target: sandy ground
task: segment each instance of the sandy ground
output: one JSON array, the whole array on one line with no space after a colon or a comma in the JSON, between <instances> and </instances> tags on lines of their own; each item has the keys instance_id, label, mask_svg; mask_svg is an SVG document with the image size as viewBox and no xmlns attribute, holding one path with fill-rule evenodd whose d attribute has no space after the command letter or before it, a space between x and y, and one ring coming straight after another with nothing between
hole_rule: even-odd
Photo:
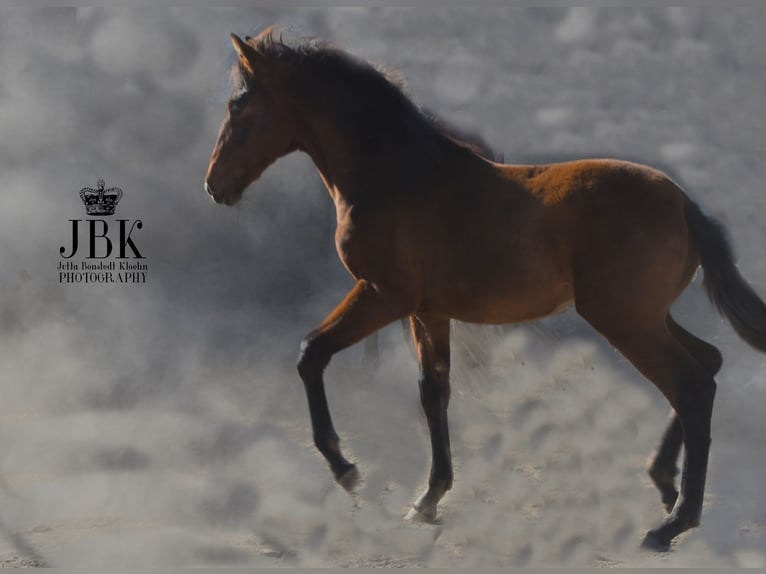
<instances>
[{"instance_id":1,"label":"sandy ground","mask_svg":"<svg viewBox=\"0 0 766 574\"><path fill-rule=\"evenodd\" d=\"M1 217L0 357L3 365L0 420L0 566L331 566L766 566L764 379L766 357L748 349L714 313L697 279L673 311L679 322L721 348L727 360L720 376L703 524L662 555L639 550L641 537L664 516L659 497L643 470L669 412L658 392L571 312L524 326L455 329L451 428L456 477L436 524L407 524L401 519L428 476L428 436L417 398L417 368L396 324L380 333L380 370L364 370L359 346L337 356L326 373L329 402L345 446L366 478L355 498L339 489L311 442L305 398L294 365L299 339L330 311L352 284L332 251L332 206L306 157L289 157L273 167L236 210L214 209L199 189L225 102L229 31L245 34L276 21L335 41L361 56L399 68L417 101L483 137L510 161L603 155L637 159L672 170L700 202L729 226L744 275L766 296L766 195L764 191L764 9L295 10L5 11L0 30L0 71L6 79L0 97L1 161L9 190ZM81 217L76 191L99 177L126 190L122 215L143 218L150 277L146 286L62 286L54 269L70 218Z\"/></svg>"}]
</instances>

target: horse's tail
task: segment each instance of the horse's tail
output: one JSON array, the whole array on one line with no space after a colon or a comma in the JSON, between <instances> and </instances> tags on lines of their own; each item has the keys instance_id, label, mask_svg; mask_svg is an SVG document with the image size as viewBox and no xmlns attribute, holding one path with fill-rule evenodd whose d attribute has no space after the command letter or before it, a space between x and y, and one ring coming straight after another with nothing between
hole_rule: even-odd
<instances>
[{"instance_id":1,"label":"horse's tail","mask_svg":"<svg viewBox=\"0 0 766 574\"><path fill-rule=\"evenodd\" d=\"M685 217L690 234L698 249L701 265L704 271L703 285L711 301L721 314L727 318L736 332L749 344L758 350L766 352L766 305L741 275L736 266L733 252L724 227L721 223L703 213L695 203L688 201L685 211Z\"/></svg>"}]
</instances>

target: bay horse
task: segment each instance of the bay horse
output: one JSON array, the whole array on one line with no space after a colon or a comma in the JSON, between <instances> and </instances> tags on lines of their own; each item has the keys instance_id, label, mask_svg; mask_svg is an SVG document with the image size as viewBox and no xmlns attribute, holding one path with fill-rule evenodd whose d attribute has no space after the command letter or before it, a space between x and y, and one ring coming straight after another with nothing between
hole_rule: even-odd
<instances>
[{"instance_id":1,"label":"bay horse","mask_svg":"<svg viewBox=\"0 0 766 574\"><path fill-rule=\"evenodd\" d=\"M495 161L503 162L503 155L497 153L477 134L469 133L454 126L421 107L427 116L438 122L442 130L457 138L462 142L471 146L474 152L483 157ZM364 340L364 348L362 362L362 367L370 374L374 374L380 365L378 332L377 330ZM456 339L461 343L459 349L472 365L476 367L483 366L473 355L475 351L472 339L469 332L467 337L458 335L457 324L451 324L453 347ZM406 317L401 322L405 342L410 343L410 328L409 321ZM455 355L454 347L451 354Z\"/></svg>"},{"instance_id":2,"label":"bay horse","mask_svg":"<svg viewBox=\"0 0 766 574\"><path fill-rule=\"evenodd\" d=\"M647 468L669 514L644 537L644 546L664 551L677 535L699 524L707 469L716 374L723 363L720 352L679 325L670 314L671 305L689 284L701 264L707 295L743 340L760 351L766 351L766 306L739 273L724 227L701 210L668 175L649 166L612 159L587 159L542 165L513 165L490 161L423 113L388 75L337 48L318 42L284 42L271 28L252 38L231 37L239 59L232 70L237 81L211 157L203 188L218 204L233 205L274 160L297 150L310 155L336 207L336 252L357 283L343 300L301 343L297 368L307 396L314 441L339 484L351 491L360 476L355 465L344 457L328 408L322 375L332 356L390 323L408 317L420 365L419 392L430 433L432 460L427 489L414 503L408 517L434 520L440 500L453 484L447 411L450 394L450 320L494 324L528 321L560 312L571 306L659 389L672 406L672 418ZM685 449L679 494L674 483L681 446Z\"/></svg>"}]
</instances>

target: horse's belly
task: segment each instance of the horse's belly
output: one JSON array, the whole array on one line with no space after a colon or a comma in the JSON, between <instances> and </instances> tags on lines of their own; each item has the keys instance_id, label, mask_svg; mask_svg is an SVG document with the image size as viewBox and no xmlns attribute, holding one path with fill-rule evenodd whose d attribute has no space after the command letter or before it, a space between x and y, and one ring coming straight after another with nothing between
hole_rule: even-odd
<instances>
[{"instance_id":1,"label":"horse's belly","mask_svg":"<svg viewBox=\"0 0 766 574\"><path fill-rule=\"evenodd\" d=\"M514 281L496 283L484 282L473 284L456 282L453 289L443 299L437 296L433 300L433 312L466 322L497 324L521 322L561 313L570 308L574 302L573 290L569 280L557 279L534 287Z\"/></svg>"},{"instance_id":2,"label":"horse's belly","mask_svg":"<svg viewBox=\"0 0 766 574\"><path fill-rule=\"evenodd\" d=\"M562 313L569 309L573 304L573 298L557 298L528 300L509 300L485 302L481 304L468 306L456 306L452 311L447 313L452 318L467 322L491 324L497 324L514 323L528 321Z\"/></svg>"}]
</instances>

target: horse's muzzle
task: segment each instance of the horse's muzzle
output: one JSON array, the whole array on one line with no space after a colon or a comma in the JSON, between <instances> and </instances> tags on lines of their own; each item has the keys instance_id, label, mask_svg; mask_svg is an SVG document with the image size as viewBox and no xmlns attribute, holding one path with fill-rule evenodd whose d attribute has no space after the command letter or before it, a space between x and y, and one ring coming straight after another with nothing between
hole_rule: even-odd
<instances>
[{"instance_id":1,"label":"horse's muzzle","mask_svg":"<svg viewBox=\"0 0 766 574\"><path fill-rule=\"evenodd\" d=\"M207 194L213 199L216 204L220 204L224 203L229 204L224 196L215 192L212 187L206 179L204 183L204 188Z\"/></svg>"},{"instance_id":2,"label":"horse's muzzle","mask_svg":"<svg viewBox=\"0 0 766 574\"><path fill-rule=\"evenodd\" d=\"M204 183L204 191L213 199L216 204L223 204L229 206L236 204L241 199L241 193L232 193L231 190L224 187L222 192L220 187L215 188L210 184L209 179L206 179Z\"/></svg>"},{"instance_id":3,"label":"horse's muzzle","mask_svg":"<svg viewBox=\"0 0 766 574\"><path fill-rule=\"evenodd\" d=\"M215 200L216 198L212 188L207 180L204 183L204 188L206 192L209 196Z\"/></svg>"}]
</instances>

